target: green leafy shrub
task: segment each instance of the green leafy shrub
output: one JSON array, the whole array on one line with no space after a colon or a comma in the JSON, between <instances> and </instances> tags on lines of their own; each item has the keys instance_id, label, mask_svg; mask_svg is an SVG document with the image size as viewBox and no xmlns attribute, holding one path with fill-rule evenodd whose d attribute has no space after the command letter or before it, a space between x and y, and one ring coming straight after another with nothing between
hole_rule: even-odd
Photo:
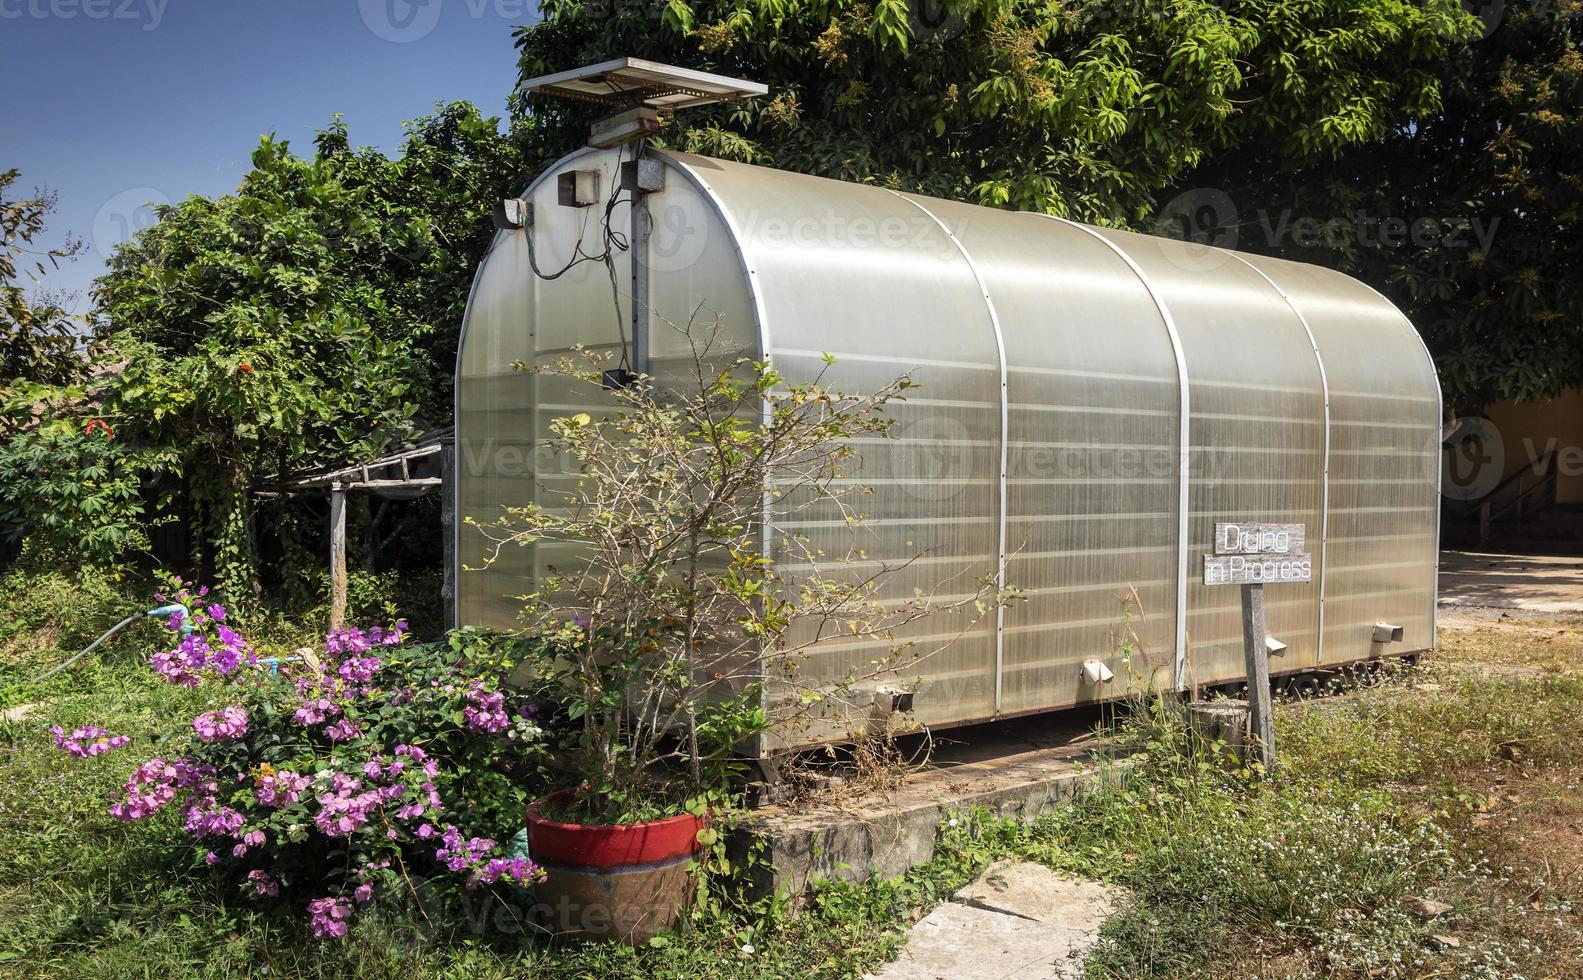
<instances>
[{"instance_id":1,"label":"green leafy shrub","mask_svg":"<svg viewBox=\"0 0 1583 980\"><path fill-rule=\"evenodd\" d=\"M70 419L46 423L0 442L0 532L14 540L30 539L37 548L68 556L85 563L111 563L149 547L142 494L144 454L132 452L116 441L113 431L101 420L89 420L86 424Z\"/></svg>"}]
</instances>

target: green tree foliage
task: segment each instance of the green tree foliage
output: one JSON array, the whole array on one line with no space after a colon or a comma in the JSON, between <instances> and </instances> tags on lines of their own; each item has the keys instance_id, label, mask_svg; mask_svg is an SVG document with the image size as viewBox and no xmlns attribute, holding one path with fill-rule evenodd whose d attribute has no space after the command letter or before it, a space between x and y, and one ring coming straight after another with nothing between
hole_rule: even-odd
<instances>
[{"instance_id":1,"label":"green tree foliage","mask_svg":"<svg viewBox=\"0 0 1583 980\"><path fill-rule=\"evenodd\" d=\"M1405 113L1384 139L1358 146L1322 166L1294 167L1274 154L1223 160L1202 175L1204 184L1225 189L1233 205L1240 246L1338 267L1380 288L1408 314L1436 355L1448 404L1467 413L1503 398L1545 399L1583 382L1583 284L1577 275L1577 256L1583 252L1583 62L1581 6L1572 0L1513 0L1487 9L1484 35L1455 51L1440 67L1441 111ZM1229 217L1202 211L1196 233L1220 234Z\"/></svg>"},{"instance_id":2,"label":"green tree foliage","mask_svg":"<svg viewBox=\"0 0 1583 980\"><path fill-rule=\"evenodd\" d=\"M130 551L148 549L141 478L147 462L140 453L130 453L116 441L114 432L102 421L90 419L86 426L71 417L44 421L25 433L0 442L0 532L12 539L26 539L33 554L69 555L86 562L109 566Z\"/></svg>"},{"instance_id":3,"label":"green tree foliage","mask_svg":"<svg viewBox=\"0 0 1583 980\"><path fill-rule=\"evenodd\" d=\"M0 434L6 434L27 421L31 413L32 387L40 385L63 385L82 379L88 363L82 352L82 321L64 308L58 299L30 297L21 276L39 277L81 251L81 243L75 240L56 248L37 247L34 240L43 233L47 216L55 210L55 195L39 191L28 197L13 196L12 187L21 174L17 169L0 170L0 399L8 410L0 411Z\"/></svg>"},{"instance_id":4,"label":"green tree foliage","mask_svg":"<svg viewBox=\"0 0 1583 980\"><path fill-rule=\"evenodd\" d=\"M665 131L666 142L680 148L838 178L879 183L995 205L1048 212L1121 225L1148 217L1154 194L1213 154L1249 145L1269 146L1287 160L1320 160L1389 132L1403 114L1430 115L1439 108L1438 64L1471 21L1455 0L1260 0L1093 0L1072 5L1038 0L788 0L545 0L543 22L518 32L523 77L630 54L769 82L773 98L685 114ZM581 143L588 111L531 96L527 105L567 149Z\"/></svg>"},{"instance_id":5,"label":"green tree foliage","mask_svg":"<svg viewBox=\"0 0 1583 980\"><path fill-rule=\"evenodd\" d=\"M263 139L236 194L214 199L195 197L161 209L158 222L118 249L96 287L107 322L106 338L124 365L107 392L106 412L123 436L165 451L186 492L177 509L197 517L197 538L210 548L201 557L234 597L250 594L257 586L258 529L251 494L262 482L315 465L367 458L428 420L448 419L451 367L469 276L490 235L488 208L518 178L517 142L500 137L497 122L458 102L411 125L400 157L353 149L340 120L319 135L313 157L298 157L283 140Z\"/></svg>"},{"instance_id":6,"label":"green tree foliage","mask_svg":"<svg viewBox=\"0 0 1583 980\"><path fill-rule=\"evenodd\" d=\"M68 552L108 562L130 549L146 546L137 463L115 443L113 431L101 420L93 419L82 386L89 376L91 351L84 335L84 319L66 310L63 299L28 295L23 276L35 281L82 249L79 240L49 249L36 244L55 205L55 196L41 191L24 198L9 193L20 174L13 169L0 172L0 539L13 543L26 540L36 553Z\"/></svg>"}]
</instances>

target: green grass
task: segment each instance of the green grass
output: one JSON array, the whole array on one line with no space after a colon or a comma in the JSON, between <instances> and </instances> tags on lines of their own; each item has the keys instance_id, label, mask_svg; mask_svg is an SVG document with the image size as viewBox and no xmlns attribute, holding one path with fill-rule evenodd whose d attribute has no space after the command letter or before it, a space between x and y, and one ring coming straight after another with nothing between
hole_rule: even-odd
<instances>
[{"instance_id":1,"label":"green grass","mask_svg":"<svg viewBox=\"0 0 1583 980\"><path fill-rule=\"evenodd\" d=\"M1283 707L1278 717L1281 771L1263 780L1198 758L1168 725L1138 727L1152 742L1147 761L1124 788L1076 801L1030 826L968 814L943 831L935 860L900 879L863 886L827 885L811 895L802 914L712 914L654 946L554 948L470 928L465 914L423 916L408 907L388 907L360 918L349 940L322 944L307 936L299 909L253 907L215 883L171 818L124 826L108 818L105 804L132 760L156 753L161 730L190 716L201 695L160 684L141 664L157 634L133 637L41 689L26 682L39 665L57 662L127 601L114 582L88 582L88 598L68 599L70 581L56 581L0 608L0 680L6 703L43 702L35 717L0 728L0 975L21 977L669 977L856 977L893 957L912 922L995 859L1014 857L1118 883L1132 896L1108 924L1087 968L1094 977L1386 976L1557 977L1583 974L1583 835L1560 832L1583 819L1583 785L1583 675L1575 625L1556 625L1553 639L1492 625L1452 636L1442 668L1349 696ZM46 728L92 722L135 737L135 745L100 759L72 760L52 748ZM1426 924L1402 911L1408 896L1434 897L1453 904L1453 913ZM1467 669L1469 663L1542 666L1540 674L1518 676ZM280 642L292 642L290 624L278 628Z\"/></svg>"}]
</instances>

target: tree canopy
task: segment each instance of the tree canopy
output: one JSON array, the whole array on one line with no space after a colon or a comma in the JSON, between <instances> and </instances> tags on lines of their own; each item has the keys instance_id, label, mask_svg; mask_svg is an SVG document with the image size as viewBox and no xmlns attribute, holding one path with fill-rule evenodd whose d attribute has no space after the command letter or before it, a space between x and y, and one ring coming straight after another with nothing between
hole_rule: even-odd
<instances>
[{"instance_id":1,"label":"tree canopy","mask_svg":"<svg viewBox=\"0 0 1583 980\"><path fill-rule=\"evenodd\" d=\"M1432 114L1440 107L1440 64L1473 22L1455 0L1180 0L1165 4L1112 0L1067 4L1038 0L671 0L660 5L642 0L545 0L543 22L518 32L523 77L629 54L768 82L773 98L688 113L665 130L664 140L679 148L837 178L874 182L993 205L1049 212L1105 224L1128 224L1150 216L1155 195L1213 154L1254 146L1274 148L1284 159L1320 161L1390 132L1403 116ZM525 106L567 150L582 142L588 111L531 96Z\"/></svg>"},{"instance_id":2,"label":"tree canopy","mask_svg":"<svg viewBox=\"0 0 1583 980\"><path fill-rule=\"evenodd\" d=\"M469 104L451 104L411 125L399 157L352 148L347 127L338 120L318 136L312 157L298 157L283 140L264 138L237 193L217 198L193 197L159 210L159 221L118 249L97 285L104 337L122 363L107 389L105 410L124 439L162 448L209 551L203 559L230 586L256 583L257 529L250 492L262 482L317 464L367 457L429 423L448 421L453 352L474 264L491 234L489 207L520 178L518 142L501 136L496 119L483 117Z\"/></svg>"},{"instance_id":3,"label":"tree canopy","mask_svg":"<svg viewBox=\"0 0 1583 980\"><path fill-rule=\"evenodd\" d=\"M1406 312L1434 351L1449 404L1465 414L1504 398L1545 399L1583 383L1583 283L1574 264L1583 247L1583 75L1579 5L1537 0L1516 0L1491 9L1485 35L1455 50L1439 67L1440 109L1404 114L1383 138L1350 148L1335 160L1297 166L1275 154L1226 155L1201 171L1196 180L1222 192L1219 216L1203 210L1198 233L1223 234L1212 226L1236 221L1238 245L1340 268L1383 291Z\"/></svg>"},{"instance_id":4,"label":"tree canopy","mask_svg":"<svg viewBox=\"0 0 1583 980\"><path fill-rule=\"evenodd\" d=\"M27 386L65 384L83 377L87 362L81 354L83 320L63 307L61 297L30 296L24 277L35 280L80 252L82 243L72 240L61 246L46 248L35 243L56 205L56 195L40 190L29 196L16 196L11 189L20 176L18 169L0 170L0 400L8 403L14 398L27 398ZM0 433L7 432L7 411L0 411Z\"/></svg>"},{"instance_id":5,"label":"tree canopy","mask_svg":"<svg viewBox=\"0 0 1583 980\"><path fill-rule=\"evenodd\" d=\"M1575 1L1513 0L1482 22L1451 0L1082 0L542 0L542 21L516 31L523 78L629 54L768 82L771 97L693 110L665 122L662 144L759 164L1112 225L1191 236L1340 267L1389 294L1427 335L1453 404L1465 411L1502 397L1542 398L1583 382L1583 300L1567 262L1578 244L1580 55ZM135 511L136 470L169 492L163 513L186 515L206 549L193 559L228 585L256 584L262 535L288 551L295 536L285 525L260 526L254 495L281 476L322 463L369 456L423 427L448 421L456 340L473 270L493 234L488 211L551 160L583 144L596 107L516 95L509 128L458 103L413 123L393 156L353 146L348 128L336 119L305 156L268 137L235 194L182 200L116 252L97 287L99 340L109 349L95 383L103 431L53 429L44 445L58 491L73 492L72 465L98 466L114 454L121 515ZM0 385L80 382L84 361L53 354L79 342L60 306L25 297L15 279L49 198L12 199L10 170L0 175L5 239ZM12 470L27 472L38 446L12 446Z\"/></svg>"}]
</instances>

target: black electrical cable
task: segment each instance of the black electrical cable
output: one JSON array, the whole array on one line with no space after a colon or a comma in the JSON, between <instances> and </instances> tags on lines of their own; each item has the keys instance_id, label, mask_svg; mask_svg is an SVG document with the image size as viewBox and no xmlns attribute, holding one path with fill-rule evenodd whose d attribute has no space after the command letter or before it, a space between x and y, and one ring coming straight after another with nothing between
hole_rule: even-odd
<instances>
[{"instance_id":1,"label":"black electrical cable","mask_svg":"<svg viewBox=\"0 0 1583 980\"><path fill-rule=\"evenodd\" d=\"M589 254L582 248L587 232L587 211L571 257L565 265L556 271L547 273L539 268L531 225L523 228L528 248L530 267L535 276L546 281L554 281L584 262L599 261L605 265L610 280L618 334L621 347L620 370L631 373L630 351L620 307L619 283L614 265L615 252L627 252L633 246L629 236L613 228L610 220L614 209L623 200L623 191L630 190L622 186L620 178L622 159L627 149L623 146L618 152L615 170L617 175L601 215L601 240L603 248L599 254ZM637 208L641 203L635 192L629 198L630 207ZM498 237L490 245L481 261L489 258L498 242ZM634 155L635 160L642 156L645 143L640 143Z\"/></svg>"}]
</instances>

